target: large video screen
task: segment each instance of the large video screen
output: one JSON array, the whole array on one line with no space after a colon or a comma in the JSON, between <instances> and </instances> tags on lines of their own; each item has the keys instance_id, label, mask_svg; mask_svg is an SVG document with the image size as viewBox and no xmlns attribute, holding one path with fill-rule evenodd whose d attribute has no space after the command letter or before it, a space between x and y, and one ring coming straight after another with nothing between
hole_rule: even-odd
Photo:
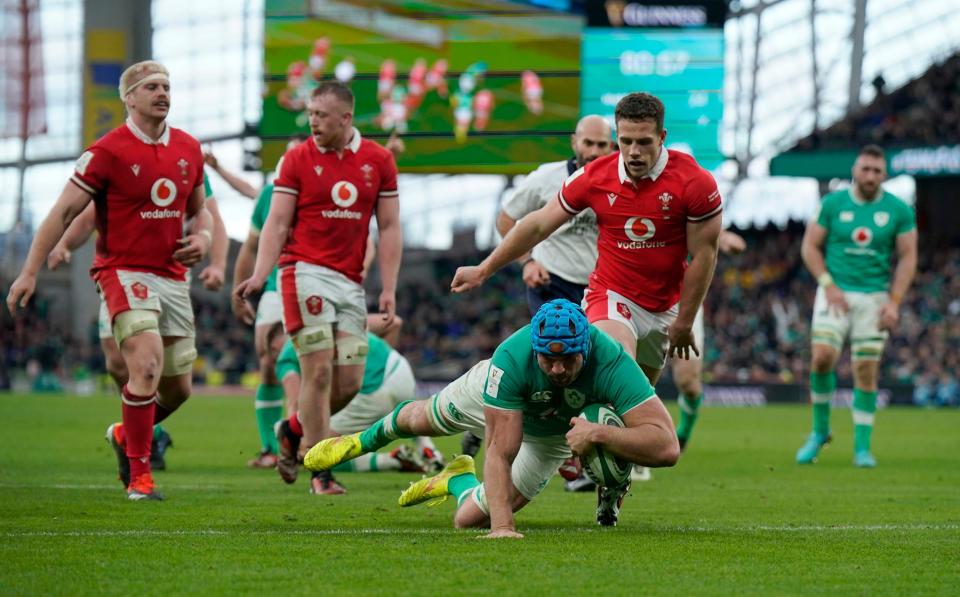
<instances>
[{"instance_id":1,"label":"large video screen","mask_svg":"<svg viewBox=\"0 0 960 597\"><path fill-rule=\"evenodd\" d=\"M664 102L666 112L667 146L693 154L704 168L714 169L724 160L719 148L719 129L723 114L723 31L718 28L690 29L648 29L616 30L608 28L588 28L583 35L581 110L583 114L602 114L612 120L617 101L627 93L642 91L654 94Z\"/></svg>"},{"instance_id":2,"label":"large video screen","mask_svg":"<svg viewBox=\"0 0 960 597\"><path fill-rule=\"evenodd\" d=\"M405 142L406 152L397 159L402 172L445 172L524 173L543 162L564 159L570 154L569 137L579 115L580 19L516 3L461 0L455 3L385 1L375 2L267 0L265 28L265 92L260 133L264 142L262 155L265 168L274 166L291 134L308 131L305 106L311 90L324 80L338 79L349 84L356 97L355 124L364 136L383 141L395 130Z\"/></svg>"}]
</instances>

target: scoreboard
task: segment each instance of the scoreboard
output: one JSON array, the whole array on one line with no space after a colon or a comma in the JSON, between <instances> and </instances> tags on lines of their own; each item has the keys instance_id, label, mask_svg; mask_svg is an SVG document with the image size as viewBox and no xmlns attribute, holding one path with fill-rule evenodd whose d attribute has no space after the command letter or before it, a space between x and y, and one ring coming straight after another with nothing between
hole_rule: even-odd
<instances>
[{"instance_id":1,"label":"scoreboard","mask_svg":"<svg viewBox=\"0 0 960 597\"><path fill-rule=\"evenodd\" d=\"M722 29L717 27L681 29L661 28L585 28L581 49L581 114L599 114L612 120L618 100L628 93L642 91L657 95L665 104L666 146L691 153L704 168L715 169L723 160L719 145L719 130L723 113L724 46Z\"/></svg>"}]
</instances>

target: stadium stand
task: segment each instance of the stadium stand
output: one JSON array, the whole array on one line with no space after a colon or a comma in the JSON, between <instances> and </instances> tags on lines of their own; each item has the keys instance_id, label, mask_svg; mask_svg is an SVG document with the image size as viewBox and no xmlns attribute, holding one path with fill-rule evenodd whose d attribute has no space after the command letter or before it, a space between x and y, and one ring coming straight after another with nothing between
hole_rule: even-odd
<instances>
[{"instance_id":1,"label":"stadium stand","mask_svg":"<svg viewBox=\"0 0 960 597\"><path fill-rule=\"evenodd\" d=\"M880 92L872 103L826 129L814 132L797 143L796 150L808 150L846 148L872 143L891 148L910 145L940 145L960 142L960 54L955 54L933 66L917 79L890 93Z\"/></svg>"}]
</instances>

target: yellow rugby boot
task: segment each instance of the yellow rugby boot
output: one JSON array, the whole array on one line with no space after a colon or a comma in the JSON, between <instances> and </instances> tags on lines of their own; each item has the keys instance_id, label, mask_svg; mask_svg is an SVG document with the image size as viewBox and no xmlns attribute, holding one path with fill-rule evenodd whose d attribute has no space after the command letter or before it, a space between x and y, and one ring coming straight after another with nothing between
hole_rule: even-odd
<instances>
[{"instance_id":1,"label":"yellow rugby boot","mask_svg":"<svg viewBox=\"0 0 960 597\"><path fill-rule=\"evenodd\" d=\"M364 453L360 440L360 432L354 434L329 438L321 441L314 445L306 454L304 458L304 465L308 470L317 472L328 470L341 463L357 457Z\"/></svg>"},{"instance_id":2,"label":"yellow rugby boot","mask_svg":"<svg viewBox=\"0 0 960 597\"><path fill-rule=\"evenodd\" d=\"M457 457L444 467L442 471L436 475L411 484L400 496L398 502L401 507L413 506L427 501L434 500L439 504L449 496L448 485L449 480L455 476L468 473L475 474L475 464L473 458L467 455L462 455Z\"/></svg>"}]
</instances>

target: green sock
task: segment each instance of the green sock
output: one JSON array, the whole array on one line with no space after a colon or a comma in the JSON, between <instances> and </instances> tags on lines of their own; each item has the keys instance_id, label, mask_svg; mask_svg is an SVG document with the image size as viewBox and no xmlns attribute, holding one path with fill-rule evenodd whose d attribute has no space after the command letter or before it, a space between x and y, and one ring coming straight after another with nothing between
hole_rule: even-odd
<instances>
[{"instance_id":1,"label":"green sock","mask_svg":"<svg viewBox=\"0 0 960 597\"><path fill-rule=\"evenodd\" d=\"M854 425L854 452L870 451L871 438L874 422L877 398L877 392L855 388L852 409L852 413Z\"/></svg>"},{"instance_id":2,"label":"green sock","mask_svg":"<svg viewBox=\"0 0 960 597\"><path fill-rule=\"evenodd\" d=\"M367 453L345 462L336 465L333 469L334 472L363 472L396 471L402 469L401 463L397 460L388 454L382 453Z\"/></svg>"},{"instance_id":3,"label":"green sock","mask_svg":"<svg viewBox=\"0 0 960 597\"><path fill-rule=\"evenodd\" d=\"M813 431L822 438L830 434L830 411L836 388L836 375L834 371L824 373L810 372L811 399L813 410Z\"/></svg>"},{"instance_id":4,"label":"green sock","mask_svg":"<svg viewBox=\"0 0 960 597\"><path fill-rule=\"evenodd\" d=\"M404 401L396 406L393 411L378 421L373 425L364 431L360 433L360 441L362 449L366 452L370 452L378 450L395 440L405 438L412 438L414 435L398 429L397 422L397 417L401 409L407 404L413 401Z\"/></svg>"},{"instance_id":5,"label":"green sock","mask_svg":"<svg viewBox=\"0 0 960 597\"><path fill-rule=\"evenodd\" d=\"M698 412L703 398L703 394L696 396L689 396L682 394L678 397L678 403L680 410L680 419L677 428L677 436L685 442L689 439L698 417Z\"/></svg>"},{"instance_id":6,"label":"green sock","mask_svg":"<svg viewBox=\"0 0 960 597\"><path fill-rule=\"evenodd\" d=\"M163 434L164 430L161 423L156 423L153 428L153 439L156 440Z\"/></svg>"},{"instance_id":7,"label":"green sock","mask_svg":"<svg viewBox=\"0 0 960 597\"><path fill-rule=\"evenodd\" d=\"M283 408L283 391L282 386L261 384L257 386L255 401L255 412L262 449L275 454L279 453L279 448L277 438L274 432L274 425L282 418Z\"/></svg>"},{"instance_id":8,"label":"green sock","mask_svg":"<svg viewBox=\"0 0 960 597\"><path fill-rule=\"evenodd\" d=\"M448 493L456 497L458 506L468 497L470 491L481 484L475 474L471 473L464 473L451 477L448 481Z\"/></svg>"}]
</instances>

